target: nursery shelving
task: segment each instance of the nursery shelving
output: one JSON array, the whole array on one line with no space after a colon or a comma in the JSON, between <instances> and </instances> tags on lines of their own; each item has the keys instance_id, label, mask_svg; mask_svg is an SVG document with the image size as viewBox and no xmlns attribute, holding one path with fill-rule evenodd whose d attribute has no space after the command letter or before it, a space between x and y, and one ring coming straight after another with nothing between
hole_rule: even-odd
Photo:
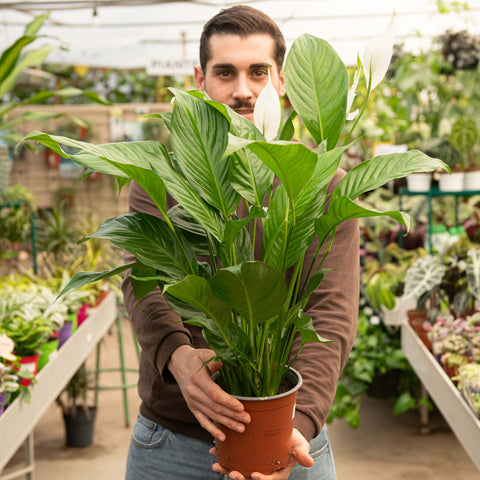
<instances>
[{"instance_id":1,"label":"nursery shelving","mask_svg":"<svg viewBox=\"0 0 480 480\"><path fill-rule=\"evenodd\" d=\"M34 447L32 433L35 426L47 409L51 405L73 375L117 318L116 295L110 291L99 306L90 310L88 317L57 353L37 375L37 383L31 387L31 400L28 404L16 399L6 410L0 418L0 473L21 445L27 440L27 450ZM16 471L0 476L0 480L15 478L25 474L30 475L34 470L33 452L30 452L30 459L27 458L27 466Z\"/></svg>"},{"instance_id":2,"label":"nursery shelving","mask_svg":"<svg viewBox=\"0 0 480 480\"><path fill-rule=\"evenodd\" d=\"M405 322L401 330L402 348L407 358L418 377L456 436L461 444L476 466L480 471L480 420L467 404L463 397L432 354L425 346L411 326Z\"/></svg>"}]
</instances>

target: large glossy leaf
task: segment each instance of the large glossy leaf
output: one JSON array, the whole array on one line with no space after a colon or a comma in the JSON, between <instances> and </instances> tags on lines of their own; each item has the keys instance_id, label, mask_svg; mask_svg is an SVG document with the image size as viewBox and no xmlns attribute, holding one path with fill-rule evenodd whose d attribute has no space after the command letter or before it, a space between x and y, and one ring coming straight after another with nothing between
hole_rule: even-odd
<instances>
[{"instance_id":1,"label":"large glossy leaf","mask_svg":"<svg viewBox=\"0 0 480 480\"><path fill-rule=\"evenodd\" d=\"M348 90L348 76L345 66L338 55L328 42L308 34L304 34L297 38L290 49L285 62L285 87L289 99L318 145L327 138L329 151L335 147L346 119L347 94Z\"/></svg>"},{"instance_id":2,"label":"large glossy leaf","mask_svg":"<svg viewBox=\"0 0 480 480\"><path fill-rule=\"evenodd\" d=\"M217 210L205 202L198 193L183 176L183 175L175 170L167 159L162 156L157 159L156 163L151 165L155 173L162 178L168 192L208 233L212 235L219 241L223 241L225 223Z\"/></svg>"},{"instance_id":3,"label":"large glossy leaf","mask_svg":"<svg viewBox=\"0 0 480 480\"><path fill-rule=\"evenodd\" d=\"M59 298L66 294L69 291L73 289L77 289L82 287L89 283L91 283L108 278L121 273L139 264L136 262L132 262L134 263L125 264L107 271L97 272L80 272L76 273L58 295L57 298Z\"/></svg>"},{"instance_id":4,"label":"large glossy leaf","mask_svg":"<svg viewBox=\"0 0 480 480\"><path fill-rule=\"evenodd\" d=\"M396 153L385 155L380 155L358 165L348 172L346 176L342 179L335 190L334 195L346 195L352 199L356 198L362 194L386 184L391 180L403 177L411 173L418 172L429 172L438 169L448 169L445 163L438 159L432 158L417 150L413 150L403 153Z\"/></svg>"},{"instance_id":5,"label":"large glossy leaf","mask_svg":"<svg viewBox=\"0 0 480 480\"><path fill-rule=\"evenodd\" d=\"M223 365L236 365L248 363L251 357L248 338L244 332L233 322L229 322L225 332L220 332L216 323L209 318L195 318L185 322L202 328L202 332L208 344L215 352L218 360L222 361Z\"/></svg>"},{"instance_id":6,"label":"large glossy leaf","mask_svg":"<svg viewBox=\"0 0 480 480\"><path fill-rule=\"evenodd\" d=\"M151 198L167 222L169 221L166 209L166 192L165 185L160 176L154 173L153 169L144 167L143 157L139 163L139 157L133 156L128 159L128 163L120 162L108 159L109 163L124 173L130 178L135 180ZM161 155L165 161L169 158L165 145L159 144L154 146L159 153L154 160L150 154L150 161L156 161ZM145 156L148 157L147 153Z\"/></svg>"},{"instance_id":7,"label":"large glossy leaf","mask_svg":"<svg viewBox=\"0 0 480 480\"><path fill-rule=\"evenodd\" d=\"M320 154L313 174L309 182L302 191L296 203L295 214L296 215L294 227L289 238L286 255L285 268L288 268L298 261L311 243L313 239L315 231L315 220L324 214L327 186L333 177L338 168L344 148L338 148L321 154ZM289 213L289 223L293 222Z\"/></svg>"},{"instance_id":8,"label":"large glossy leaf","mask_svg":"<svg viewBox=\"0 0 480 480\"><path fill-rule=\"evenodd\" d=\"M337 225L346 220L354 218L360 218L382 216L388 216L396 220L404 225L408 228L410 227L410 219L409 215L403 212L395 211L390 211L382 212L362 207L346 196L332 197L329 206L328 212L323 216L317 219L315 227L320 246L325 241L330 232L332 232Z\"/></svg>"},{"instance_id":9,"label":"large glossy leaf","mask_svg":"<svg viewBox=\"0 0 480 480\"><path fill-rule=\"evenodd\" d=\"M120 170L112 165L111 161L124 164L132 164L147 169L151 169L150 164L157 162L159 157L164 155L164 151L165 147L155 141L127 142L122 142L99 145L96 145L81 141L70 139L66 137L53 135L37 131L34 131L24 137L24 140L35 140L51 149L66 158L69 158L81 165L96 171L104 173L128 178L128 176ZM77 154L69 154L62 149L61 145L77 148L83 152Z\"/></svg>"},{"instance_id":10,"label":"large glossy leaf","mask_svg":"<svg viewBox=\"0 0 480 480\"><path fill-rule=\"evenodd\" d=\"M217 271L210 281L211 288L218 297L228 304L252 325L268 320L280 312L287 296L287 290L284 277L277 269L260 262L244 262L239 265Z\"/></svg>"},{"instance_id":11,"label":"large glossy leaf","mask_svg":"<svg viewBox=\"0 0 480 480\"><path fill-rule=\"evenodd\" d=\"M168 210L168 217L176 229L179 229L190 244L195 252L197 256L207 257L209 256L208 241L205 229L195 221L193 219L180 204L178 204Z\"/></svg>"},{"instance_id":12,"label":"large glossy leaf","mask_svg":"<svg viewBox=\"0 0 480 480\"><path fill-rule=\"evenodd\" d=\"M268 214L264 221L264 227L262 247L263 249L263 260L270 265L284 272L283 253L286 248L286 243L288 239L287 220L289 217L289 205L287 193L284 188L280 185L273 194L268 207Z\"/></svg>"},{"instance_id":13,"label":"large glossy leaf","mask_svg":"<svg viewBox=\"0 0 480 480\"><path fill-rule=\"evenodd\" d=\"M239 199L238 195L228 180L230 159L222 159L227 144L228 120L215 109L202 100L176 89L171 89L175 96L175 104L172 116L171 135L171 141L176 159L183 173L188 181L206 202L218 209L226 218L236 209Z\"/></svg>"},{"instance_id":14,"label":"large glossy leaf","mask_svg":"<svg viewBox=\"0 0 480 480\"><path fill-rule=\"evenodd\" d=\"M196 258L189 244L179 232L173 233L163 219L144 213L137 212L118 216L103 223L94 234L89 235L86 239L93 238L107 239L117 246L130 252L143 264L171 276L181 278L187 274L196 274L198 270Z\"/></svg>"},{"instance_id":15,"label":"large glossy leaf","mask_svg":"<svg viewBox=\"0 0 480 480\"><path fill-rule=\"evenodd\" d=\"M166 286L165 291L170 295L190 305L204 313L206 317L212 319L221 331L225 331L231 318L231 310L230 306L215 295L206 279L192 275L187 275L183 280L175 284Z\"/></svg>"},{"instance_id":16,"label":"large glossy leaf","mask_svg":"<svg viewBox=\"0 0 480 480\"><path fill-rule=\"evenodd\" d=\"M139 301L145 296L153 290L158 287L158 282L155 276L156 270L146 266L139 264L132 268L132 271L129 277L133 289L134 295L137 301Z\"/></svg>"},{"instance_id":17,"label":"large glossy leaf","mask_svg":"<svg viewBox=\"0 0 480 480\"><path fill-rule=\"evenodd\" d=\"M242 150L235 153L232 157L230 173L230 179L232 187L246 200L253 205L262 205L263 200L270 185L274 174L251 150Z\"/></svg>"},{"instance_id":18,"label":"large glossy leaf","mask_svg":"<svg viewBox=\"0 0 480 480\"><path fill-rule=\"evenodd\" d=\"M248 144L248 148L254 152L275 174L283 184L291 203L294 205L296 201L309 181L314 171L317 161L317 155L301 143L293 142L277 142L273 143L263 142L253 142ZM291 161L293 157L296 161Z\"/></svg>"}]
</instances>

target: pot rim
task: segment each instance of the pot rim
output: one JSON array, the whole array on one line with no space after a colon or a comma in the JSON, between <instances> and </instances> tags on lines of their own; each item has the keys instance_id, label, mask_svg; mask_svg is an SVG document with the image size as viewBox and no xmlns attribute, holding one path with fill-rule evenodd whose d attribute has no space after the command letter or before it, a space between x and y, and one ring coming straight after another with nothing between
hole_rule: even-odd
<instances>
[{"instance_id":1,"label":"pot rim","mask_svg":"<svg viewBox=\"0 0 480 480\"><path fill-rule=\"evenodd\" d=\"M242 401L258 401L273 400L285 397L290 395L295 392L299 390L302 385L303 381L301 374L298 371L291 367L290 366L286 373L284 378L288 378L292 383L296 383L292 388L285 392L271 396L253 397L249 396L231 395L235 398ZM213 380L220 375L220 371L216 371L211 376Z\"/></svg>"}]
</instances>

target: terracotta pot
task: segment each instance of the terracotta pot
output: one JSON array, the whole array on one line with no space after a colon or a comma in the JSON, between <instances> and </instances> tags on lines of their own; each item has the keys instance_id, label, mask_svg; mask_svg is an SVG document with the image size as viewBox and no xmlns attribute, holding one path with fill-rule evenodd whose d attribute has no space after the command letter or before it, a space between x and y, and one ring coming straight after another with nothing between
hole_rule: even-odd
<instances>
[{"instance_id":1,"label":"terracotta pot","mask_svg":"<svg viewBox=\"0 0 480 480\"><path fill-rule=\"evenodd\" d=\"M216 440L216 445L218 462L226 469L238 471L248 478L254 472L269 474L284 467L288 464L295 410L297 392L303 382L299 373L292 369L285 376L293 386L287 392L269 397L237 397L244 405L251 418L251 422L245 425L245 430L242 434L219 425L226 435L226 440L222 442Z\"/></svg>"},{"instance_id":2,"label":"terracotta pot","mask_svg":"<svg viewBox=\"0 0 480 480\"><path fill-rule=\"evenodd\" d=\"M412 310L408 310L407 313L408 318L408 322L412 327L429 351L433 350L432 349L432 344L425 329L423 325L426 320L427 322L427 310L419 310L416 309Z\"/></svg>"},{"instance_id":3,"label":"terracotta pot","mask_svg":"<svg viewBox=\"0 0 480 480\"><path fill-rule=\"evenodd\" d=\"M20 364L20 370L29 370L35 377L38 372L38 367L40 354L36 354L28 356L16 358ZM22 378L20 382L22 386L27 386L31 384L31 380L26 378Z\"/></svg>"}]
</instances>

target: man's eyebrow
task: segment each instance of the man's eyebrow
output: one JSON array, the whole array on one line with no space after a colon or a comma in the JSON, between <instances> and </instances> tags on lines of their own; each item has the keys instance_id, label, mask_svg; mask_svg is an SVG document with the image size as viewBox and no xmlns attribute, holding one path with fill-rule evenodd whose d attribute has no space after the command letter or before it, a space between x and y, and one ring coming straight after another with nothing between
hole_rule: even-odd
<instances>
[{"instance_id":1,"label":"man's eyebrow","mask_svg":"<svg viewBox=\"0 0 480 480\"><path fill-rule=\"evenodd\" d=\"M213 64L211 68L216 70L225 69L235 69L234 65L229 63L220 63L216 64Z\"/></svg>"},{"instance_id":2,"label":"man's eyebrow","mask_svg":"<svg viewBox=\"0 0 480 480\"><path fill-rule=\"evenodd\" d=\"M233 64L229 63L217 63L219 64L215 64L210 68L217 70L225 69L229 69L236 70L236 68ZM267 63L255 63L250 65L249 66L250 69L267 68L272 68L271 64Z\"/></svg>"}]
</instances>

